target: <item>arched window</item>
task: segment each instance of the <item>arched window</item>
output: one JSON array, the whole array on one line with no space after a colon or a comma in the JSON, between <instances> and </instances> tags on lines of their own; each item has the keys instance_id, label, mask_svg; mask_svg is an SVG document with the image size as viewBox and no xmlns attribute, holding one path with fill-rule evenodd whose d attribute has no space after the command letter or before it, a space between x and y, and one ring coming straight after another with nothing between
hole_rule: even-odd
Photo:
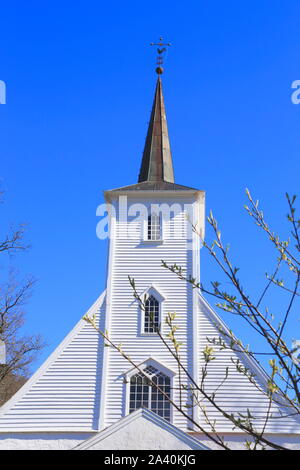
<instances>
[{"instance_id":1,"label":"arched window","mask_svg":"<svg viewBox=\"0 0 300 470\"><path fill-rule=\"evenodd\" d=\"M159 328L159 320L160 314L159 310L160 306L159 305L159 301L152 295L150 295L145 302L144 321L144 333L155 333Z\"/></svg>"},{"instance_id":2,"label":"arched window","mask_svg":"<svg viewBox=\"0 0 300 470\"><path fill-rule=\"evenodd\" d=\"M154 240L152 241L160 240L161 238L161 220L160 215L159 215L155 213L151 213L148 217L147 238L149 240Z\"/></svg>"},{"instance_id":3,"label":"arched window","mask_svg":"<svg viewBox=\"0 0 300 470\"><path fill-rule=\"evenodd\" d=\"M139 372L130 378L130 389L129 412L130 413L140 408L147 408L154 412L168 421L171 419L171 405L169 399L171 396L171 381L170 377L166 375L151 365L147 365L143 370L143 373ZM151 384L150 379L161 389L159 390L153 385ZM163 391L167 396L166 398L161 391Z\"/></svg>"}]
</instances>

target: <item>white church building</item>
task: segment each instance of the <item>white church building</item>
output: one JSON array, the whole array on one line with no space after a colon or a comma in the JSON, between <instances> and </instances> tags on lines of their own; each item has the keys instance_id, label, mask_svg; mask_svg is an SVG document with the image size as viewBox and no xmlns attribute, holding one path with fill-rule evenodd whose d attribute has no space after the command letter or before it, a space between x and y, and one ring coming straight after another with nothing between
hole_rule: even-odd
<instances>
[{"instance_id":1,"label":"white church building","mask_svg":"<svg viewBox=\"0 0 300 470\"><path fill-rule=\"evenodd\" d=\"M197 427L195 422L213 435L200 406L187 407L186 412L192 421L170 404L165 395L169 396L175 404L180 402L180 383L177 363L155 332L157 326L165 337L170 332L164 320L168 312L176 312L177 338L182 344L180 352L182 363L196 382L200 384L203 365L203 351L208 342L207 338L219 337L219 326L226 332L226 326L198 290L162 266L161 259L170 265L175 263L183 269L187 277L200 278L200 237L190 229L192 221L204 237L205 209L205 192L175 183L163 95L161 75L158 75L153 106L139 175L138 183L104 192L109 214L109 241L106 288L86 314L94 315L101 331L107 331L113 344L122 344L123 349L138 366L138 371L117 351L104 345L104 340L92 325L81 319L46 361L26 383L0 410L0 449L78 449L84 449L205 450L221 448ZM262 424L269 402L265 392L268 376L255 360L238 352L215 348L216 359L210 363L205 389L211 394L221 384L228 366L228 378L217 391L218 403L229 413L246 413L248 407L254 413L257 425ZM264 434L274 442L300 449L300 419L292 416L278 419L284 411L284 406L273 404L271 416ZM236 428L207 402L205 410L216 429L232 449L243 448L247 436ZM233 355L255 374L255 385L237 371L231 360ZM145 299L145 309L134 296L127 275L134 278L137 292ZM165 396L150 384L149 378L159 384ZM172 208L167 217L162 208ZM184 392L182 400L190 400ZM183 384L189 384L182 375Z\"/></svg>"}]
</instances>

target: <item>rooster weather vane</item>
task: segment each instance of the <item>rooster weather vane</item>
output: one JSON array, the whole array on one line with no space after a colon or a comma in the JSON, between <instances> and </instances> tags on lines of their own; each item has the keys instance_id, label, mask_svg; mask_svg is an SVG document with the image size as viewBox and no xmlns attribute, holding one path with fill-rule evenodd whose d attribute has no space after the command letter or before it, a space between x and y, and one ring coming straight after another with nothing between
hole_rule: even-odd
<instances>
[{"instance_id":1,"label":"rooster weather vane","mask_svg":"<svg viewBox=\"0 0 300 470\"><path fill-rule=\"evenodd\" d=\"M163 39L161 36L159 43L150 43L151 46L159 46L157 49L157 54L158 52L157 58L157 62L156 60L157 65L156 72L159 76L160 75L162 74L164 70L162 66L163 64L163 53L167 51L167 48L169 46L171 46L171 43L163 43ZM162 47L164 46L168 46L166 47Z\"/></svg>"}]
</instances>

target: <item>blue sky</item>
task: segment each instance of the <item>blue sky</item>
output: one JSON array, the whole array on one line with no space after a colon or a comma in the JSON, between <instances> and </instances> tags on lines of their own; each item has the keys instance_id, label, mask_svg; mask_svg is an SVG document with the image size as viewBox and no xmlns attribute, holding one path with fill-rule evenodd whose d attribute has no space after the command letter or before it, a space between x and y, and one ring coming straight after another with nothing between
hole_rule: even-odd
<instances>
[{"instance_id":1,"label":"blue sky","mask_svg":"<svg viewBox=\"0 0 300 470\"><path fill-rule=\"evenodd\" d=\"M246 186L259 199L275 230L285 235L285 192L296 194L299 188L300 105L291 103L292 82L300 78L300 61L298 1L211 2L193 1L183 2L88 2L15 2L1 6L0 57L0 77L7 85L7 104L0 106L1 165L0 178L5 192L5 203L0 207L2 235L9 223L25 222L29 224L27 237L32 249L12 260L23 276L33 274L38 281L27 307L26 332L41 333L49 344L34 367L39 365L64 337L105 287L106 243L96 238L96 208L103 200L103 190L136 182L155 88L155 51L148 44L162 36L172 44L167 56L163 84L176 179L178 183L206 190L208 212L211 208L219 221L224 238L230 243L244 283L255 293L263 281L265 272L273 267L272 253L243 210ZM218 274L207 254L202 253L202 281L218 279ZM291 328L299 332L299 320L295 318ZM225 318L234 329L236 320ZM277 296L271 299L276 310Z\"/></svg>"}]
</instances>

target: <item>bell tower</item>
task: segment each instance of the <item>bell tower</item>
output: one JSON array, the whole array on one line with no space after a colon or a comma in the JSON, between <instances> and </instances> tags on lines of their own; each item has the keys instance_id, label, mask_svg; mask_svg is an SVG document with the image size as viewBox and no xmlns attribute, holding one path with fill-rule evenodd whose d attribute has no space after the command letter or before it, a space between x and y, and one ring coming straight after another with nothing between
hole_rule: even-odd
<instances>
[{"instance_id":1,"label":"bell tower","mask_svg":"<svg viewBox=\"0 0 300 470\"><path fill-rule=\"evenodd\" d=\"M100 419L99 428L107 427L138 408L147 408L184 430L192 428L188 420L171 407L170 403L149 386L147 379L157 380L163 390L178 403L180 399L189 402L187 394L179 392L180 384L176 361L172 358L153 327L158 327L165 337L169 332L164 319L168 312L176 312L177 340L182 343L181 359L192 376L197 380L199 355L197 335L198 303L197 295L190 285L162 267L162 260L168 263L180 265L187 275L199 280L200 272L200 239L193 233L192 224L196 224L203 236L204 228L204 207L205 195L203 191L175 183L173 165L164 100L161 76L163 72L160 62L156 70L157 79L152 110L137 183L104 192L109 209L110 222L109 259L106 292L106 303L105 326L113 343L118 344L122 343L127 354L144 372L140 375L117 351L105 347L103 362ZM134 278L137 291L146 299L144 312L133 296L133 292L127 277ZM192 409L191 413L198 413Z\"/></svg>"}]
</instances>

